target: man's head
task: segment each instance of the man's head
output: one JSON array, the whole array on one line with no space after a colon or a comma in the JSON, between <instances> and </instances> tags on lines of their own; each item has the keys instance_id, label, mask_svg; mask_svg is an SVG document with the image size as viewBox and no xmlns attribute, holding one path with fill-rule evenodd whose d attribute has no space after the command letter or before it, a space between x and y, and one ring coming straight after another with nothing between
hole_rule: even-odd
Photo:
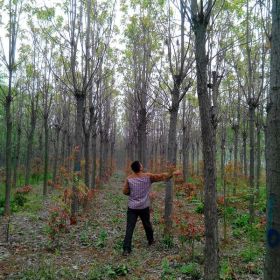
<instances>
[{"instance_id":1,"label":"man's head","mask_svg":"<svg viewBox=\"0 0 280 280\"><path fill-rule=\"evenodd\" d=\"M131 168L134 173L137 173L141 171L142 169L142 165L139 161L135 161L131 164Z\"/></svg>"}]
</instances>

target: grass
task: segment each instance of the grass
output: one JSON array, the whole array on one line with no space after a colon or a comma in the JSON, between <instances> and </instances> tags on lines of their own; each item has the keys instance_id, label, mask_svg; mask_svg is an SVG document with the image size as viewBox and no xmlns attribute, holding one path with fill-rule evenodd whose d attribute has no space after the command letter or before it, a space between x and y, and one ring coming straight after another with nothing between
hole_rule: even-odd
<instances>
[{"instance_id":1,"label":"grass","mask_svg":"<svg viewBox=\"0 0 280 280\"><path fill-rule=\"evenodd\" d=\"M197 258L191 261L188 257L188 246L181 247L178 236L164 238L161 219L163 215L164 191L164 184L155 184L152 190L158 192L153 204L153 211L152 219L157 242L154 248L148 248L144 232L140 221L138 220L133 239L133 254L125 260L121 258L122 246L125 229L127 197L121 194L121 183L124 174L118 173L113 176L112 182L100 188L93 206L89 210L86 218L77 225L70 228L70 232L66 233L62 240L63 246L49 255L47 259L41 256L32 267L23 267L14 279L84 279L122 279L201 279L203 268L203 256L204 240L196 243ZM242 197L230 200L225 210L229 230L233 235L229 234L229 243L220 246L221 257L220 270L220 279L229 280L234 279L232 275L236 275L237 279L244 280L248 275L259 273L262 269L262 258L264 249L263 230L259 228L259 221L261 217L257 216L256 221L250 228L248 224L248 205ZM20 215L27 216L36 222L36 213L42 209L43 197L40 193L42 187L34 185L34 189L28 196L28 201L19 209ZM198 212L202 215L203 205L197 197L188 202L181 196L176 198L192 213ZM261 188L260 199L255 206L264 205L265 191ZM53 192L53 194L48 196L49 200L55 203L59 199L57 193ZM78 260L89 260L89 264L80 265ZM71 258L63 260L68 251ZM222 216L219 220L221 230ZM156 278L149 278L152 274Z\"/></svg>"}]
</instances>

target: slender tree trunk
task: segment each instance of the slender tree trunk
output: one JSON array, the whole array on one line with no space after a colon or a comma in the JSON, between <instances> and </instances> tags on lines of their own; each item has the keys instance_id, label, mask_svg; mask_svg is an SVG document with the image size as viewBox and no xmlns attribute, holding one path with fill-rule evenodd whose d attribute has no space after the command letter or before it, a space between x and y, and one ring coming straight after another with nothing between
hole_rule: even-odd
<instances>
[{"instance_id":1,"label":"slender tree trunk","mask_svg":"<svg viewBox=\"0 0 280 280\"><path fill-rule=\"evenodd\" d=\"M64 167L65 161L65 154L66 138L67 132L64 128L62 132L62 136L61 151L61 162Z\"/></svg>"},{"instance_id":2,"label":"slender tree trunk","mask_svg":"<svg viewBox=\"0 0 280 280\"><path fill-rule=\"evenodd\" d=\"M18 170L20 154L21 142L21 136L22 132L21 127L21 121L18 125L17 130L17 139L15 155L14 171L13 176L13 187L16 187L17 185Z\"/></svg>"},{"instance_id":3,"label":"slender tree trunk","mask_svg":"<svg viewBox=\"0 0 280 280\"><path fill-rule=\"evenodd\" d=\"M254 220L254 195L255 187L254 189L255 181L255 132L255 107L251 104L249 108L250 126L249 130L250 132L250 174L249 179L250 193L249 206L250 222L251 224Z\"/></svg>"},{"instance_id":4,"label":"slender tree trunk","mask_svg":"<svg viewBox=\"0 0 280 280\"><path fill-rule=\"evenodd\" d=\"M96 187L96 167L97 169L96 160L96 152L97 146L96 148L97 141L96 137L97 137L96 133L93 133L92 138L92 178L91 187L94 188Z\"/></svg>"},{"instance_id":5,"label":"slender tree trunk","mask_svg":"<svg viewBox=\"0 0 280 280\"><path fill-rule=\"evenodd\" d=\"M266 148L266 167L267 174L266 178L268 191L267 194L267 215L266 244L266 250L264 276L264 280L278 280L280 273L280 187L280 174L279 170L280 160L280 139L279 135L280 131L280 115L279 111L280 105L280 80L279 76L280 70L280 2L277 0L272 0L272 22L271 45L270 89L267 111Z\"/></svg>"},{"instance_id":6,"label":"slender tree trunk","mask_svg":"<svg viewBox=\"0 0 280 280\"><path fill-rule=\"evenodd\" d=\"M207 67L208 61L205 50L206 42L206 30L209 19L205 18L200 13L196 14L197 2L192 0L192 10L194 14L192 15L194 32L195 34L195 54L197 78L197 89L199 105L202 136L202 145L204 165L205 193L205 211L205 234L206 238L205 243L205 257L204 274L205 280L214 280L218 279L218 269L219 265L218 252L218 223L216 197L216 166L215 157L216 153L215 144L215 130L212 123L210 114L211 106L210 99L207 90ZM209 1L207 6L211 7L213 1ZM210 11L207 15L210 16Z\"/></svg>"},{"instance_id":7,"label":"slender tree trunk","mask_svg":"<svg viewBox=\"0 0 280 280\"><path fill-rule=\"evenodd\" d=\"M49 156L49 138L48 117L46 114L44 117L44 168L43 191L43 195L46 196L48 189L47 182L48 178L48 174Z\"/></svg>"},{"instance_id":8,"label":"slender tree trunk","mask_svg":"<svg viewBox=\"0 0 280 280\"><path fill-rule=\"evenodd\" d=\"M221 135L221 177L222 185L224 181L225 167L225 151L226 135L226 129L223 125Z\"/></svg>"},{"instance_id":9,"label":"slender tree trunk","mask_svg":"<svg viewBox=\"0 0 280 280\"><path fill-rule=\"evenodd\" d=\"M26 156L26 162L25 181L25 185L28 185L30 181L31 165L31 161L33 153L33 142L35 129L36 123L36 116L34 111L32 109L31 118L30 131L28 135L27 151Z\"/></svg>"},{"instance_id":10,"label":"slender tree trunk","mask_svg":"<svg viewBox=\"0 0 280 280\"><path fill-rule=\"evenodd\" d=\"M238 145L239 129L239 125L237 124L233 126L234 136L234 163L233 180L234 184L233 189L233 194L236 195L237 179L238 161Z\"/></svg>"},{"instance_id":11,"label":"slender tree trunk","mask_svg":"<svg viewBox=\"0 0 280 280\"><path fill-rule=\"evenodd\" d=\"M147 168L147 123L146 110L147 109L143 108L139 110L139 115L138 134L138 158L145 168Z\"/></svg>"},{"instance_id":12,"label":"slender tree trunk","mask_svg":"<svg viewBox=\"0 0 280 280\"><path fill-rule=\"evenodd\" d=\"M256 155L257 159L256 174L256 200L259 200L260 192L260 187L261 169L261 128L259 123L257 126L257 138Z\"/></svg>"},{"instance_id":13,"label":"slender tree trunk","mask_svg":"<svg viewBox=\"0 0 280 280\"><path fill-rule=\"evenodd\" d=\"M104 137L102 129L100 129L100 136L99 153L99 177L100 181L102 181L104 176L104 164L103 160L104 146Z\"/></svg>"},{"instance_id":14,"label":"slender tree trunk","mask_svg":"<svg viewBox=\"0 0 280 280\"><path fill-rule=\"evenodd\" d=\"M59 148L59 139L61 127L59 126L58 125L55 129L56 139L55 138L55 143L54 148L55 146L54 153L54 159L53 170L52 181L55 183L57 183L57 172L58 164Z\"/></svg>"},{"instance_id":15,"label":"slender tree trunk","mask_svg":"<svg viewBox=\"0 0 280 280\"><path fill-rule=\"evenodd\" d=\"M11 183L11 171L12 151L12 128L11 107L12 100L11 89L11 81L12 73L10 70L9 79L9 83L8 94L6 97L5 103L6 119L6 179L5 200L5 205L4 214L6 215L10 215L10 203Z\"/></svg>"},{"instance_id":16,"label":"slender tree trunk","mask_svg":"<svg viewBox=\"0 0 280 280\"><path fill-rule=\"evenodd\" d=\"M177 122L179 106L179 85L175 83L174 89L172 95L172 106L170 112L170 118L168 140L168 153L167 158L168 164L172 164L172 165L176 166L176 142L177 126ZM169 179L166 184L165 195L165 214L164 212L165 227L164 231L166 235L170 235L172 226L172 217L173 195L173 183L171 179Z\"/></svg>"},{"instance_id":17,"label":"slender tree trunk","mask_svg":"<svg viewBox=\"0 0 280 280\"><path fill-rule=\"evenodd\" d=\"M88 188L90 185L90 178L89 174L90 164L89 155L90 151L89 147L90 143L90 133L84 133L85 138L84 145L84 149L85 167L85 184Z\"/></svg>"},{"instance_id":18,"label":"slender tree trunk","mask_svg":"<svg viewBox=\"0 0 280 280\"><path fill-rule=\"evenodd\" d=\"M76 214L78 210L78 202L77 189L79 178L81 171L81 157L82 137L83 129L82 125L83 121L84 106L85 100L85 95L82 93L77 92L75 96L76 98L76 116L75 137L74 159L74 174L72 190L73 194L72 195L71 214L73 219L75 220Z\"/></svg>"},{"instance_id":19,"label":"slender tree trunk","mask_svg":"<svg viewBox=\"0 0 280 280\"><path fill-rule=\"evenodd\" d=\"M196 171L196 175L198 176L200 175L199 168L200 170L199 161L199 148L200 150L199 140L197 140L196 143L196 158L197 162Z\"/></svg>"},{"instance_id":20,"label":"slender tree trunk","mask_svg":"<svg viewBox=\"0 0 280 280\"><path fill-rule=\"evenodd\" d=\"M189 176L188 172L189 166L189 136L186 134L189 132L186 132L186 127L184 127L183 132L183 143L182 147L183 159L183 176L184 182L187 182L188 176Z\"/></svg>"},{"instance_id":21,"label":"slender tree trunk","mask_svg":"<svg viewBox=\"0 0 280 280\"><path fill-rule=\"evenodd\" d=\"M192 175L195 175L195 145L196 144L192 143Z\"/></svg>"},{"instance_id":22,"label":"slender tree trunk","mask_svg":"<svg viewBox=\"0 0 280 280\"><path fill-rule=\"evenodd\" d=\"M245 131L244 130L242 134L243 138L243 166L244 174L247 180L248 175L247 160L247 132Z\"/></svg>"}]
</instances>

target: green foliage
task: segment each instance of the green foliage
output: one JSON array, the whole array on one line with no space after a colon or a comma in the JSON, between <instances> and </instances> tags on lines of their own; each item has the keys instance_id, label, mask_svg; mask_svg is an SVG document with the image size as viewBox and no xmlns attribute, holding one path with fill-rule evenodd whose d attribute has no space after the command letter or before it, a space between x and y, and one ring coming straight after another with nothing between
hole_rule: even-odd
<instances>
[{"instance_id":1,"label":"green foliage","mask_svg":"<svg viewBox=\"0 0 280 280\"><path fill-rule=\"evenodd\" d=\"M27 202L27 198L26 198L25 194L21 193L16 193L14 196L14 200L15 204L22 207Z\"/></svg>"},{"instance_id":2,"label":"green foliage","mask_svg":"<svg viewBox=\"0 0 280 280\"><path fill-rule=\"evenodd\" d=\"M243 228L243 227L248 225L249 223L249 215L247 214L242 214L240 215L234 220L232 224L233 228Z\"/></svg>"},{"instance_id":3,"label":"green foliage","mask_svg":"<svg viewBox=\"0 0 280 280\"><path fill-rule=\"evenodd\" d=\"M230 264L229 260L223 260L220 264L220 279L225 280L232 280L236 278L232 278L232 268Z\"/></svg>"},{"instance_id":4,"label":"green foliage","mask_svg":"<svg viewBox=\"0 0 280 280\"><path fill-rule=\"evenodd\" d=\"M80 241L82 245L87 246L91 244L91 240L90 240L88 231L85 229L81 231L80 236Z\"/></svg>"},{"instance_id":5,"label":"green foliage","mask_svg":"<svg viewBox=\"0 0 280 280\"><path fill-rule=\"evenodd\" d=\"M243 261L247 263L253 261L255 261L259 256L259 250L257 248L253 248L250 246L246 248L242 251L241 251L240 255Z\"/></svg>"},{"instance_id":6,"label":"green foliage","mask_svg":"<svg viewBox=\"0 0 280 280\"><path fill-rule=\"evenodd\" d=\"M170 249L168 248L173 248L174 246L174 240L172 236L170 235L164 235L163 240L162 238L162 243L164 247Z\"/></svg>"},{"instance_id":7,"label":"green foliage","mask_svg":"<svg viewBox=\"0 0 280 280\"><path fill-rule=\"evenodd\" d=\"M89 272L87 279L92 280L114 279L122 276L126 276L129 272L127 265L123 264L122 264L115 266L110 265L102 266L98 265L100 264L93 264L93 265Z\"/></svg>"},{"instance_id":8,"label":"green foliage","mask_svg":"<svg viewBox=\"0 0 280 280\"><path fill-rule=\"evenodd\" d=\"M195 211L196 213L203 214L204 212L204 203L200 202L202 203L200 203L196 206Z\"/></svg>"},{"instance_id":9,"label":"green foliage","mask_svg":"<svg viewBox=\"0 0 280 280\"><path fill-rule=\"evenodd\" d=\"M34 13L37 17L37 19L44 21L48 21L52 19L55 15L55 8L49 8L46 7L42 8L38 8L34 9Z\"/></svg>"},{"instance_id":10,"label":"green foliage","mask_svg":"<svg viewBox=\"0 0 280 280\"><path fill-rule=\"evenodd\" d=\"M185 264L180 268L180 272L183 274L185 274L192 277L192 279L200 279L201 275L200 268L199 270L199 266L198 264L194 262L189 262L191 263Z\"/></svg>"},{"instance_id":11,"label":"green foliage","mask_svg":"<svg viewBox=\"0 0 280 280\"><path fill-rule=\"evenodd\" d=\"M20 273L16 279L27 280L32 280L45 279L50 280L63 279L67 280L74 279L78 279L77 275L68 268L65 267L59 268L52 264L48 263L45 261L37 267L33 267L35 268L28 269Z\"/></svg>"},{"instance_id":12,"label":"green foliage","mask_svg":"<svg viewBox=\"0 0 280 280\"><path fill-rule=\"evenodd\" d=\"M170 266L169 262L167 258L164 258L162 261L161 265L162 269L162 276L164 276L168 275L172 273L172 268Z\"/></svg>"},{"instance_id":13,"label":"green foliage","mask_svg":"<svg viewBox=\"0 0 280 280\"><path fill-rule=\"evenodd\" d=\"M105 247L108 236L107 231L103 229L99 232L98 238L96 242L96 247L103 248Z\"/></svg>"}]
</instances>

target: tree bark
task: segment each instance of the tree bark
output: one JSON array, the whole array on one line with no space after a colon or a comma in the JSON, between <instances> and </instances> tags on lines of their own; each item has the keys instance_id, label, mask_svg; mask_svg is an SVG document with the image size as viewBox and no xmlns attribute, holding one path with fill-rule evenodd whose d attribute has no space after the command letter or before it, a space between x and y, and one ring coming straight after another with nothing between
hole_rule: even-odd
<instances>
[{"instance_id":1,"label":"tree bark","mask_svg":"<svg viewBox=\"0 0 280 280\"><path fill-rule=\"evenodd\" d=\"M280 105L280 36L280 2L277 0L272 0L272 22L271 45L271 52L270 85L269 101L267 109L266 148L266 152L267 174L266 179L268 191L267 194L267 215L266 244L266 251L264 275L264 280L278 280L280 273L280 187L280 139L279 135L280 131L280 115L279 111Z\"/></svg>"},{"instance_id":2,"label":"tree bark","mask_svg":"<svg viewBox=\"0 0 280 280\"><path fill-rule=\"evenodd\" d=\"M84 133L84 149L85 167L85 184L88 188L90 186L89 171L90 167L90 163L89 156L90 152L89 148L90 142L90 134L88 133Z\"/></svg>"},{"instance_id":3,"label":"tree bark","mask_svg":"<svg viewBox=\"0 0 280 280\"><path fill-rule=\"evenodd\" d=\"M96 167L97 169L96 160L96 148L97 150L96 146L97 142L96 138L97 136L95 132L93 132L92 137L92 178L91 187L94 188L96 187Z\"/></svg>"},{"instance_id":4,"label":"tree bark","mask_svg":"<svg viewBox=\"0 0 280 280\"><path fill-rule=\"evenodd\" d=\"M48 189L47 182L48 178L48 174L49 156L49 140L48 115L44 115L44 168L43 191L43 195L46 196Z\"/></svg>"},{"instance_id":5,"label":"tree bark","mask_svg":"<svg viewBox=\"0 0 280 280\"><path fill-rule=\"evenodd\" d=\"M179 93L180 95L179 88L180 84L175 82L174 89L172 95L172 105L170 111L170 118L168 138L168 149L167 160L168 164L172 164L172 165L176 166L176 140L177 126L177 122L179 106ZM166 182L165 195L165 210L164 215L165 227L164 229L165 235L170 235L172 226L172 222L173 190L173 183L171 179Z\"/></svg>"},{"instance_id":6,"label":"tree bark","mask_svg":"<svg viewBox=\"0 0 280 280\"><path fill-rule=\"evenodd\" d=\"M56 136L54 143L54 157L53 172L52 179L53 183L57 183L57 174L59 151L59 139L61 128L60 124L55 127L55 138Z\"/></svg>"},{"instance_id":7,"label":"tree bark","mask_svg":"<svg viewBox=\"0 0 280 280\"><path fill-rule=\"evenodd\" d=\"M31 162L33 151L33 143L34 135L36 124L36 115L35 108L33 108L35 105L33 100L32 103L31 115L30 126L30 130L28 134L28 139L26 156L26 160L25 177L25 185L28 185L30 181L31 166Z\"/></svg>"},{"instance_id":8,"label":"tree bark","mask_svg":"<svg viewBox=\"0 0 280 280\"><path fill-rule=\"evenodd\" d=\"M260 187L261 169L261 128L260 119L257 124L257 138L256 155L256 191L256 200L259 200L260 191ZM262 115L259 117L262 118Z\"/></svg>"},{"instance_id":9,"label":"tree bark","mask_svg":"<svg viewBox=\"0 0 280 280\"><path fill-rule=\"evenodd\" d=\"M255 187L254 189L255 181L255 108L254 104L249 104L249 111L250 125L249 129L250 133L250 168L249 181L250 191L249 208L249 212L250 216L249 221L251 224L254 220L254 195Z\"/></svg>"},{"instance_id":10,"label":"tree bark","mask_svg":"<svg viewBox=\"0 0 280 280\"><path fill-rule=\"evenodd\" d=\"M5 103L6 121L6 179L5 200L5 205L4 214L6 215L10 215L10 203L11 183L11 176L12 146L12 128L11 107L12 100L11 89L11 81L12 71L10 74L9 82L9 86L8 90L9 90L8 94L6 97Z\"/></svg>"},{"instance_id":11,"label":"tree bark","mask_svg":"<svg viewBox=\"0 0 280 280\"><path fill-rule=\"evenodd\" d=\"M21 136L22 132L21 127L21 122L19 119L19 123L17 129L17 139L15 155L14 169L13 178L13 182L12 184L14 188L17 186L18 169L19 163L20 154L21 142Z\"/></svg>"},{"instance_id":12,"label":"tree bark","mask_svg":"<svg viewBox=\"0 0 280 280\"><path fill-rule=\"evenodd\" d=\"M192 9L192 20L195 37L195 54L197 78L197 89L201 124L202 140L202 145L204 165L205 193L205 211L205 235L206 239L205 248L205 255L204 276L206 280L214 280L218 279L218 269L219 265L218 252L218 223L216 197L216 166L215 157L216 153L215 142L215 129L214 129L210 113L211 113L211 105L209 96L207 90L207 70L208 60L205 49L206 43L206 32L212 8L212 1L208 1L206 12L198 11L198 5L196 0L192 0L191 11Z\"/></svg>"},{"instance_id":13,"label":"tree bark","mask_svg":"<svg viewBox=\"0 0 280 280\"><path fill-rule=\"evenodd\" d=\"M82 139L83 127L82 128L84 108L85 98L85 97L84 93L76 92L75 96L76 100L76 115L75 136L74 158L74 176L73 180L72 193L71 214L74 219L78 210L78 201L77 190L79 179L81 175L81 157Z\"/></svg>"},{"instance_id":14,"label":"tree bark","mask_svg":"<svg viewBox=\"0 0 280 280\"><path fill-rule=\"evenodd\" d=\"M243 172L245 176L246 180L248 176L247 157L247 132L245 130L242 132L243 146Z\"/></svg>"}]
</instances>

